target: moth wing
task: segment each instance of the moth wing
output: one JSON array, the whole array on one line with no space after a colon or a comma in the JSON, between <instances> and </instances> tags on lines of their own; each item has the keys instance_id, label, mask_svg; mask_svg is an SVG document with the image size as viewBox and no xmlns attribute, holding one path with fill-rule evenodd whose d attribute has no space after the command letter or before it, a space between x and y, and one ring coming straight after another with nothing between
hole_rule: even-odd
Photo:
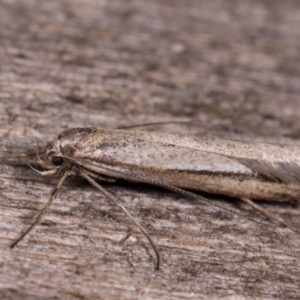
<instances>
[{"instance_id":1,"label":"moth wing","mask_svg":"<svg viewBox=\"0 0 300 300\"><path fill-rule=\"evenodd\" d=\"M280 161L271 163L263 160L245 159L238 159L241 163L252 170L252 171L273 181L280 182L288 184L295 184L300 182L300 167L298 163L292 161L282 162Z\"/></svg>"},{"instance_id":2,"label":"moth wing","mask_svg":"<svg viewBox=\"0 0 300 300\"><path fill-rule=\"evenodd\" d=\"M133 131L97 129L92 129L91 132L81 134L76 141L74 157L77 161L84 159L85 163L92 165L98 164L121 169L125 172L132 170L144 169L185 170L192 172L225 173L229 174L240 173L261 175L272 181L286 183L300 183L300 166L297 162L291 161L269 161L262 159L252 158L250 159L239 157L238 149L237 147L234 156L209 151L209 147L205 147L205 145L211 145L211 141L207 139L196 139L193 137L183 137L179 143L180 136L168 135L160 133ZM98 139L101 135L101 141Z\"/></svg>"},{"instance_id":3,"label":"moth wing","mask_svg":"<svg viewBox=\"0 0 300 300\"><path fill-rule=\"evenodd\" d=\"M224 155L196 149L188 147L176 146L170 144L166 144L159 141L153 141L143 140L138 143L135 141L131 143L119 141L112 146L108 143L102 143L98 149L94 147L92 151L76 152L76 159L84 159L92 164L99 163L114 166L122 166L131 169L147 168L150 169L161 169L173 171L205 172L212 173L253 173L250 169L236 159Z\"/></svg>"}]
</instances>

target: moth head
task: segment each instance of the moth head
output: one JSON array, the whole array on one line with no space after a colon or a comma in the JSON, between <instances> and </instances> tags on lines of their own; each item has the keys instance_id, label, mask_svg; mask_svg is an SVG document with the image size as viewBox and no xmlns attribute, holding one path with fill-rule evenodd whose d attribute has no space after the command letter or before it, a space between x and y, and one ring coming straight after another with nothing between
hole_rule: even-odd
<instances>
[{"instance_id":1,"label":"moth head","mask_svg":"<svg viewBox=\"0 0 300 300\"><path fill-rule=\"evenodd\" d=\"M53 165L58 166L62 165L64 163L64 159L62 154L58 147L55 143L53 143L49 145L46 150L46 156L47 158Z\"/></svg>"}]
</instances>

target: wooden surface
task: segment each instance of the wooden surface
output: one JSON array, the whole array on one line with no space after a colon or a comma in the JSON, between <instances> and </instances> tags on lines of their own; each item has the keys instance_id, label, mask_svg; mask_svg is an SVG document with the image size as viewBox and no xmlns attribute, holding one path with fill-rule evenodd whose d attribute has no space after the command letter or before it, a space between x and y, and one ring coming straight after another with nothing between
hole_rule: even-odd
<instances>
[{"instance_id":1,"label":"wooden surface","mask_svg":"<svg viewBox=\"0 0 300 300\"><path fill-rule=\"evenodd\" d=\"M112 127L159 121L191 121L190 123L156 126L155 130L188 134L205 135L247 140L271 141L300 145L299 123L300 105L300 12L299 1L234 1L230 0L216 1L137 1L72 0L32 1L2 0L0 8L0 133L1 152L16 153L35 148L37 138L40 144L50 141L66 128L95 126ZM142 235L117 208L111 207L105 198L84 181L74 178L68 180L38 227L16 249L11 250L9 246L27 227L48 197L58 178L42 178L24 164L0 164L0 299L265 299L300 299L300 237L287 229L275 225L236 200L211 195L212 199L225 208L230 208L261 224L217 208L199 204L164 190L151 186L121 182L105 185L147 229L159 248L162 258L161 271L154 271L155 259L152 249ZM262 205L294 226L299 227L300 208L298 204L263 203ZM131 237L124 241L129 232Z\"/></svg>"}]
</instances>

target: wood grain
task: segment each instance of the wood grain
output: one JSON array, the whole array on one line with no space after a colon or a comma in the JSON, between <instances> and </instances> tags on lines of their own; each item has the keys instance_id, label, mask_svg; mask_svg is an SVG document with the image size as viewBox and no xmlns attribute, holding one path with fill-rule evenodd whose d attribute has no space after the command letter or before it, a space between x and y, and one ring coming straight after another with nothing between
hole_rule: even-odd
<instances>
[{"instance_id":1,"label":"wood grain","mask_svg":"<svg viewBox=\"0 0 300 300\"><path fill-rule=\"evenodd\" d=\"M40 144L50 141L66 128L95 126L100 127L113 127L159 121L191 121L188 123L151 127L156 130L178 133L215 136L236 139L286 143L300 145L299 126L300 63L299 59L300 35L299 1L192 1L123 1L75 0L31 1L1 0L0 16L0 135L1 153L19 153L34 148L38 139ZM157 244L162 256L162 266L159 272L154 271L155 257L147 241L117 208L111 207L103 197L83 180L72 178L68 180L38 227L16 249L11 250L9 246L27 227L49 196L58 178L42 178L23 163L0 164L0 291L1 299L251 299L298 299L300 292L299 236L270 222L236 200L212 195L208 196L222 206L238 211L250 220L218 208L200 204L155 187L121 181L105 185L145 227ZM300 207L298 203L263 203L264 207L299 228Z\"/></svg>"}]
</instances>

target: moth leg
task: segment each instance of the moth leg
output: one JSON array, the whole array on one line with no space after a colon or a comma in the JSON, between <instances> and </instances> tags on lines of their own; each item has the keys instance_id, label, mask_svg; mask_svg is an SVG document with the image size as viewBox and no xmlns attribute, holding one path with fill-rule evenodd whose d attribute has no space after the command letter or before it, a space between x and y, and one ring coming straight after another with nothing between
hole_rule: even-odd
<instances>
[{"instance_id":1,"label":"moth leg","mask_svg":"<svg viewBox=\"0 0 300 300\"><path fill-rule=\"evenodd\" d=\"M116 178L108 177L100 175L89 175L92 177L100 181L111 182L116 182Z\"/></svg>"},{"instance_id":2,"label":"moth leg","mask_svg":"<svg viewBox=\"0 0 300 300\"><path fill-rule=\"evenodd\" d=\"M56 167L52 165L48 165L46 162L41 159L38 153L38 152L36 153L38 158L37 163L39 166L43 168L48 170L52 170L56 168Z\"/></svg>"},{"instance_id":3,"label":"moth leg","mask_svg":"<svg viewBox=\"0 0 300 300\"><path fill-rule=\"evenodd\" d=\"M257 204L255 203L251 200L247 198L240 198L242 201L246 203L254 209L259 211L269 218L270 219L272 219L278 222L278 223L283 225L293 231L299 234L300 234L300 231L295 228L284 221L284 220L277 216L269 212L268 211Z\"/></svg>"},{"instance_id":4,"label":"moth leg","mask_svg":"<svg viewBox=\"0 0 300 300\"><path fill-rule=\"evenodd\" d=\"M56 166L49 165L44 162L45 161L39 160L37 162L39 166L43 168L48 170L52 170L56 169Z\"/></svg>"},{"instance_id":5,"label":"moth leg","mask_svg":"<svg viewBox=\"0 0 300 300\"><path fill-rule=\"evenodd\" d=\"M52 165L48 165L46 162L41 159L39 154L40 154L38 150L39 148L38 139L37 142L37 147L36 151L37 161L38 165L43 168L48 170L52 170L56 168L56 167Z\"/></svg>"},{"instance_id":6,"label":"moth leg","mask_svg":"<svg viewBox=\"0 0 300 300\"><path fill-rule=\"evenodd\" d=\"M156 268L158 270L159 270L160 262L160 257L159 252L154 242L147 232L146 231L139 222L134 219L129 212L119 201L115 196L106 190L101 186L90 176L84 171L80 170L78 173L81 177L85 178L88 181L97 189L109 200L115 205L121 208L122 210L133 223L137 226L147 239L152 247L155 253L157 259Z\"/></svg>"},{"instance_id":7,"label":"moth leg","mask_svg":"<svg viewBox=\"0 0 300 300\"><path fill-rule=\"evenodd\" d=\"M130 230L125 237L119 242L119 244L124 245L127 240L129 239L132 234L132 233Z\"/></svg>"},{"instance_id":8,"label":"moth leg","mask_svg":"<svg viewBox=\"0 0 300 300\"><path fill-rule=\"evenodd\" d=\"M99 180L99 181L112 182L116 182L117 179L112 177L106 176L101 174L97 174L89 171L87 170L84 171L84 172L93 178Z\"/></svg>"},{"instance_id":9,"label":"moth leg","mask_svg":"<svg viewBox=\"0 0 300 300\"><path fill-rule=\"evenodd\" d=\"M42 176L50 176L56 174L58 169L57 168L53 169L53 168L47 171L40 171L36 169L29 164L27 164L30 168Z\"/></svg>"},{"instance_id":10,"label":"moth leg","mask_svg":"<svg viewBox=\"0 0 300 300\"><path fill-rule=\"evenodd\" d=\"M44 206L40 211L33 223L28 227L26 231L22 233L20 237L11 244L11 248L13 248L30 232L40 221L44 213L51 204L52 202L56 197L58 191L67 177L70 175L72 175L73 174L67 171L64 174L60 179L56 185L53 189L51 195L49 199Z\"/></svg>"}]
</instances>

